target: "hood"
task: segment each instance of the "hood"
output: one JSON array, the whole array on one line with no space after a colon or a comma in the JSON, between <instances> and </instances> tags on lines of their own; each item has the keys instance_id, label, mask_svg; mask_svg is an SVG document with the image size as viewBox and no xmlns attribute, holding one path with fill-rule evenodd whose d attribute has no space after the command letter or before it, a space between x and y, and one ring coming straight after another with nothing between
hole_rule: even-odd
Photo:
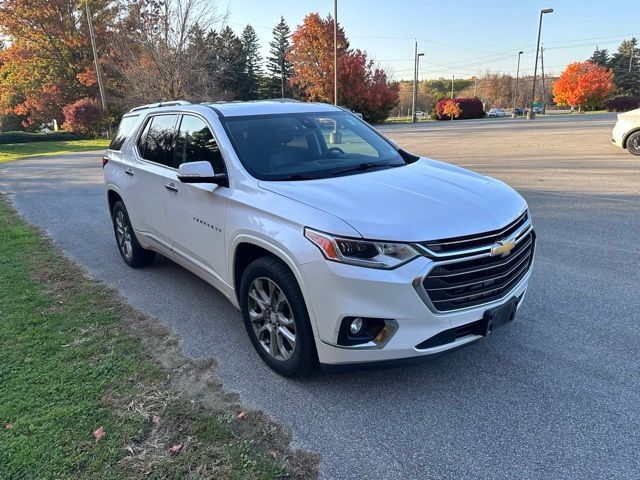
<instances>
[{"instance_id":1,"label":"hood","mask_svg":"<svg viewBox=\"0 0 640 480\"><path fill-rule=\"evenodd\" d=\"M426 159L406 166L332 178L305 181L275 182L259 181L260 187L331 214L347 222L365 238L379 240L416 242L475 234L498 229L509 223L525 210L527 204L522 197L504 183L449 164ZM309 219L309 227L313 227L312 219Z\"/></svg>"},{"instance_id":2,"label":"hood","mask_svg":"<svg viewBox=\"0 0 640 480\"><path fill-rule=\"evenodd\" d=\"M636 118L640 117L640 108L621 113L618 114L618 118L623 118L627 119L632 118Z\"/></svg>"}]
</instances>

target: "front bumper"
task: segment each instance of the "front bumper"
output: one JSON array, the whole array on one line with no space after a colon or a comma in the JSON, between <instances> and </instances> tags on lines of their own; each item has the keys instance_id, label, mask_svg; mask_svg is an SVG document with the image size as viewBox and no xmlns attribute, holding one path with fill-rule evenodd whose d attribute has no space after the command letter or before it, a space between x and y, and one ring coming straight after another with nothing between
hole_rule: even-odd
<instances>
[{"instance_id":1,"label":"front bumper","mask_svg":"<svg viewBox=\"0 0 640 480\"><path fill-rule=\"evenodd\" d=\"M425 257L420 257L394 270L379 270L348 265L323 260L303 265L302 272L308 296L310 313L315 320L316 332L316 345L320 363L327 365L339 365L357 363L374 363L436 355L463 346L480 339L481 335L473 334L465 335L451 342L431 348L419 349L417 345L443 331L472 323L482 319L485 311L505 303L515 296L520 299L519 307L525 294L531 270L508 292L498 300L474 307L439 314L431 310L415 286L415 280L428 271L433 261ZM337 343L339 328L344 317L359 317L390 318L397 322L398 327L394 335L381 347L342 346Z\"/></svg>"},{"instance_id":2,"label":"front bumper","mask_svg":"<svg viewBox=\"0 0 640 480\"><path fill-rule=\"evenodd\" d=\"M616 123L613 129L612 134L612 143L617 146L621 148L625 148L624 141L625 136L630 127L628 123L624 119L619 119Z\"/></svg>"}]
</instances>

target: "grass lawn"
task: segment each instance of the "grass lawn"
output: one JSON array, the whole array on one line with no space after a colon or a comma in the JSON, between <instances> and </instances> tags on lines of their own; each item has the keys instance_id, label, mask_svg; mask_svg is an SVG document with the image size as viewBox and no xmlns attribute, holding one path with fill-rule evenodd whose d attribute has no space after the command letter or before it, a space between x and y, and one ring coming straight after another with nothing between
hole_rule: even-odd
<instances>
[{"instance_id":1,"label":"grass lawn","mask_svg":"<svg viewBox=\"0 0 640 480\"><path fill-rule=\"evenodd\" d=\"M318 458L310 454L290 451L288 433L259 412L244 411L236 397L224 392L213 376L211 364L193 362L183 357L177 341L156 320L146 316L124 303L117 294L98 282L87 278L79 267L68 260L44 237L18 217L5 200L0 197L0 479L88 478L113 479L152 478L156 479L191 478L239 479L248 478L315 478ZM106 434L97 442L93 433L101 427Z\"/></svg>"},{"instance_id":2,"label":"grass lawn","mask_svg":"<svg viewBox=\"0 0 640 480\"><path fill-rule=\"evenodd\" d=\"M109 144L109 140L105 139L89 139L87 140L76 140L43 142L36 142L0 145L0 164L29 157L58 155L64 153L106 149Z\"/></svg>"}]
</instances>

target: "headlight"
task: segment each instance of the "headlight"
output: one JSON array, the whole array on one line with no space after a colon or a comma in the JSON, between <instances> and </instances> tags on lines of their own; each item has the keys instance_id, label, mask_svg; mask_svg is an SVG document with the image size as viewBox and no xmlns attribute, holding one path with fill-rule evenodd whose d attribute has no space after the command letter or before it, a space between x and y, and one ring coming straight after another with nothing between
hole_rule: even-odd
<instances>
[{"instance_id":1,"label":"headlight","mask_svg":"<svg viewBox=\"0 0 640 480\"><path fill-rule=\"evenodd\" d=\"M304 236L317 246L326 258L333 261L366 267L384 269L394 268L415 258L419 255L410 245L398 243L384 242L377 242L336 237L307 228L305 228Z\"/></svg>"}]
</instances>

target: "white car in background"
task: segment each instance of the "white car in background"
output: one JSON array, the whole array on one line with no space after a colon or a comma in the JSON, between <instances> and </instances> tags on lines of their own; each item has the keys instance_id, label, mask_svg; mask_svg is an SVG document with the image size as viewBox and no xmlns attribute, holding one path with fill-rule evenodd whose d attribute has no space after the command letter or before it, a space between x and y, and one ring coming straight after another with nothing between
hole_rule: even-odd
<instances>
[{"instance_id":1,"label":"white car in background","mask_svg":"<svg viewBox=\"0 0 640 480\"><path fill-rule=\"evenodd\" d=\"M506 112L503 110L499 108L491 108L488 113L487 111L487 116L490 117L504 117L506 116Z\"/></svg>"},{"instance_id":2,"label":"white car in background","mask_svg":"<svg viewBox=\"0 0 640 480\"><path fill-rule=\"evenodd\" d=\"M612 142L616 145L624 149L635 155L640 155L640 108L631 111L618 114L617 121L612 133Z\"/></svg>"}]
</instances>

